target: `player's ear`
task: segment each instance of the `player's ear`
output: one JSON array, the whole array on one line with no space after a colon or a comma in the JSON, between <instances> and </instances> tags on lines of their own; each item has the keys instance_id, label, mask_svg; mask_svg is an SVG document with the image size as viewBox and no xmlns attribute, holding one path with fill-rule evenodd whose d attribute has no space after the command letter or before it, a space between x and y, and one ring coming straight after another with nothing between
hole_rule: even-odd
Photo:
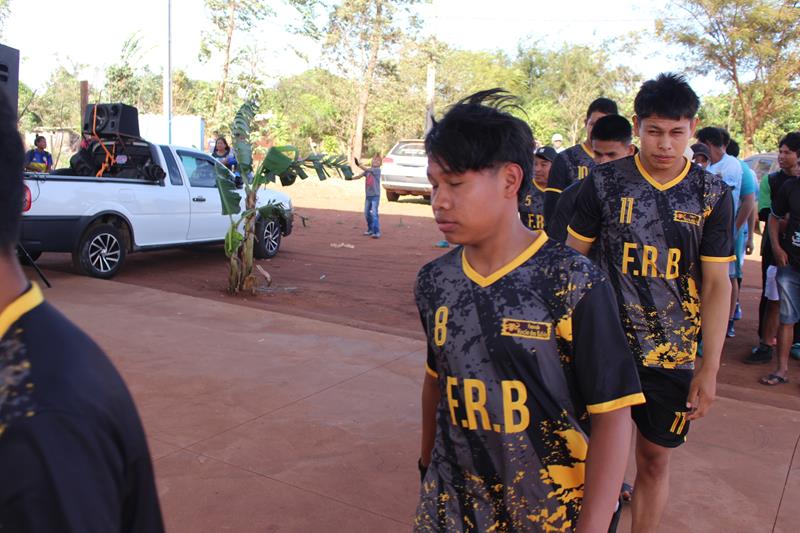
<instances>
[{"instance_id":1,"label":"player's ear","mask_svg":"<svg viewBox=\"0 0 800 533\"><path fill-rule=\"evenodd\" d=\"M502 167L498 177L502 182L503 189L505 198L516 198L519 190L522 185L524 178L524 174L522 169L517 163L507 163Z\"/></svg>"},{"instance_id":2,"label":"player's ear","mask_svg":"<svg viewBox=\"0 0 800 533\"><path fill-rule=\"evenodd\" d=\"M694 138L695 136L696 130L699 124L699 117L696 117L690 120L690 129L691 133L690 137Z\"/></svg>"},{"instance_id":3,"label":"player's ear","mask_svg":"<svg viewBox=\"0 0 800 533\"><path fill-rule=\"evenodd\" d=\"M627 146L627 156L630 156L635 154L635 147L632 143Z\"/></svg>"}]
</instances>

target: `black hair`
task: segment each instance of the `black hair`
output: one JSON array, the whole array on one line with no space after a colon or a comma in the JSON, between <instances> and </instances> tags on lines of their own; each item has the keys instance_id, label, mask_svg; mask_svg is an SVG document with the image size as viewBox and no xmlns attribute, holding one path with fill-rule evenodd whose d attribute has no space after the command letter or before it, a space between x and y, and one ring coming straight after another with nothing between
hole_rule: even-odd
<instances>
[{"instance_id":1,"label":"black hair","mask_svg":"<svg viewBox=\"0 0 800 533\"><path fill-rule=\"evenodd\" d=\"M230 150L230 147L227 141L224 136L218 136L215 141L215 147L214 151L216 151L216 143L220 141L221 140L225 145L225 151L227 154Z\"/></svg>"},{"instance_id":2,"label":"black hair","mask_svg":"<svg viewBox=\"0 0 800 533\"><path fill-rule=\"evenodd\" d=\"M460 174L470 171L479 171L507 163L514 163L520 166L523 172L523 180L532 179L534 166L533 144L534 140L532 130L526 122L512 115L509 110L519 109L516 98L502 88L495 88L476 93L461 100L452 106L439 121L433 120L433 124L425 139L426 154L448 173ZM523 192L520 186L519 196Z\"/></svg>"},{"instance_id":3,"label":"black hair","mask_svg":"<svg viewBox=\"0 0 800 533\"><path fill-rule=\"evenodd\" d=\"M722 136L724 146L727 146L731 141L731 137L729 133L725 128L720 127L718 128Z\"/></svg>"},{"instance_id":4,"label":"black hair","mask_svg":"<svg viewBox=\"0 0 800 533\"><path fill-rule=\"evenodd\" d=\"M795 131L787 134L780 140L778 144L778 148L779 148L785 145L789 150L794 151L800 158L800 131Z\"/></svg>"},{"instance_id":5,"label":"black hair","mask_svg":"<svg viewBox=\"0 0 800 533\"><path fill-rule=\"evenodd\" d=\"M696 136L697 140L702 143L711 145L722 149L725 145L724 142L724 138L720 129L721 128L712 127L708 126L697 131Z\"/></svg>"},{"instance_id":6,"label":"black hair","mask_svg":"<svg viewBox=\"0 0 800 533\"><path fill-rule=\"evenodd\" d=\"M0 254L4 255L12 253L19 237L20 221L24 198L23 172L24 168L24 145L17 128L17 117L10 105L5 93L0 90Z\"/></svg>"},{"instance_id":7,"label":"black hair","mask_svg":"<svg viewBox=\"0 0 800 533\"><path fill-rule=\"evenodd\" d=\"M603 113L604 115L618 114L618 108L616 102L608 98L601 97L594 100L588 107L586 115L586 120L588 120L592 113L597 112Z\"/></svg>"},{"instance_id":8,"label":"black hair","mask_svg":"<svg viewBox=\"0 0 800 533\"><path fill-rule=\"evenodd\" d=\"M36 134L38 135L35 136L34 145L36 145L41 140L46 140L46 138L44 136Z\"/></svg>"},{"instance_id":9,"label":"black hair","mask_svg":"<svg viewBox=\"0 0 800 533\"><path fill-rule=\"evenodd\" d=\"M740 147L737 141L730 139L727 145L726 149L726 153L734 157L738 157L740 153Z\"/></svg>"},{"instance_id":10,"label":"black hair","mask_svg":"<svg viewBox=\"0 0 800 533\"><path fill-rule=\"evenodd\" d=\"M624 144L629 144L632 140L632 127L629 121L620 115L616 114L610 114L599 119L594 125L592 131L591 140L608 141L620 142Z\"/></svg>"},{"instance_id":11,"label":"black hair","mask_svg":"<svg viewBox=\"0 0 800 533\"><path fill-rule=\"evenodd\" d=\"M655 79L644 82L634 100L634 111L639 120L645 119L655 115L672 120L693 119L696 115L700 105L699 98L689 85L684 76L673 73L661 73Z\"/></svg>"}]
</instances>

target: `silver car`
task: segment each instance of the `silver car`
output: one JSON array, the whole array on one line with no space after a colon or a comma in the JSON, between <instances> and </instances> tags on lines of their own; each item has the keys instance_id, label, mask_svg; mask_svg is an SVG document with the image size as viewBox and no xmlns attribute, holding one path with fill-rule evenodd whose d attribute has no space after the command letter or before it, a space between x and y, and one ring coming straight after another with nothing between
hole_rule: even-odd
<instances>
[{"instance_id":1,"label":"silver car","mask_svg":"<svg viewBox=\"0 0 800 533\"><path fill-rule=\"evenodd\" d=\"M425 152L424 141L419 139L411 139L407 140L400 140L389 152L383 160L381 172L382 176L381 181L389 201L397 201L401 195L416 195L430 198L432 188L427 178L427 157Z\"/></svg>"},{"instance_id":2,"label":"silver car","mask_svg":"<svg viewBox=\"0 0 800 533\"><path fill-rule=\"evenodd\" d=\"M779 169L776 152L771 152L769 153L765 153L753 155L744 159L744 161L756 175L757 180L760 182L761 178Z\"/></svg>"}]
</instances>

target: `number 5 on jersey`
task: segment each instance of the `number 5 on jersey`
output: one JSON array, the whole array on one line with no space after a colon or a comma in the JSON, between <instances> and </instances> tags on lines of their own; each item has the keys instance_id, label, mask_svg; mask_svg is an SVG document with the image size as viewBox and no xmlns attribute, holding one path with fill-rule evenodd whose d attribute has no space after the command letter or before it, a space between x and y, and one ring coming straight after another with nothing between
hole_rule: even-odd
<instances>
[{"instance_id":1,"label":"number 5 on jersey","mask_svg":"<svg viewBox=\"0 0 800 533\"><path fill-rule=\"evenodd\" d=\"M619 220L620 224L630 224L632 221L633 208L634 202L634 198L630 197L622 197L621 200L620 216Z\"/></svg>"},{"instance_id":2,"label":"number 5 on jersey","mask_svg":"<svg viewBox=\"0 0 800 533\"><path fill-rule=\"evenodd\" d=\"M449 310L447 306L443 306L438 308L435 314L434 341L435 345L439 347L443 346L445 344L447 336L447 323L449 316Z\"/></svg>"}]
</instances>

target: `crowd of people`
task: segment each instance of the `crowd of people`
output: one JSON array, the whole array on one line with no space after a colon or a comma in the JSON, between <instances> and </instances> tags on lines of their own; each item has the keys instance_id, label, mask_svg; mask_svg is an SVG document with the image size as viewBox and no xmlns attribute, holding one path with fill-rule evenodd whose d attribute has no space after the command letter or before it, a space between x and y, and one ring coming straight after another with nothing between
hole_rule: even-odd
<instances>
[{"instance_id":1,"label":"crowd of people","mask_svg":"<svg viewBox=\"0 0 800 533\"><path fill-rule=\"evenodd\" d=\"M766 385L785 383L794 325L800 320L800 184L799 177L800 133L789 133L778 142L780 171L762 177L756 210L756 177L738 157L738 146L721 127L698 127L699 98L681 75L663 74L643 84L635 99L633 123L619 115L616 103L604 97L593 101L585 116L586 140L572 147L536 146L529 126L509 112L514 100L501 90L486 91L460 101L433 125L425 140L434 216L440 230L456 248L421 269L414 294L429 345L422 395L421 493L415 525L417 531L615 531L624 501L632 501L632 532L656 532L667 504L671 452L686 441L692 422L705 416L714 400L723 344L742 314L738 299L744 256L753 251L753 234L760 232L759 219L770 228L762 243L764 288L759 345L745 362L769 362L776 343L778 368L760 380ZM636 477L632 486L623 482L634 425Z\"/></svg>"}]
</instances>

